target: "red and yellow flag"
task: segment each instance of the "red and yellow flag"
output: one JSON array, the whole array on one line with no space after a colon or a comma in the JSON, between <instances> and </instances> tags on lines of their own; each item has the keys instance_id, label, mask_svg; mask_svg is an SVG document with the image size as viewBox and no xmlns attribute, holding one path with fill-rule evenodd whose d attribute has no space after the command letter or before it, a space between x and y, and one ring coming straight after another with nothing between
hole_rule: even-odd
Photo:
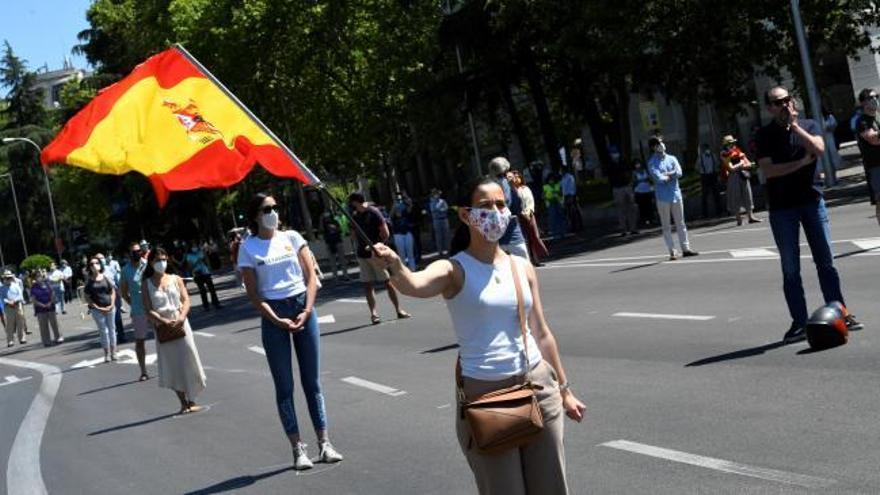
<instances>
[{"instance_id":1,"label":"red and yellow flag","mask_svg":"<svg viewBox=\"0 0 880 495\"><path fill-rule=\"evenodd\" d=\"M55 139L44 149L41 158L43 164L64 163L100 173L121 175L133 171L146 175L153 185L161 206L167 202L169 191L227 187L241 181L257 162L275 176L295 179L309 185L321 182L287 147L196 60L179 45L149 58L124 79L104 89L84 108L67 123Z\"/></svg>"}]
</instances>

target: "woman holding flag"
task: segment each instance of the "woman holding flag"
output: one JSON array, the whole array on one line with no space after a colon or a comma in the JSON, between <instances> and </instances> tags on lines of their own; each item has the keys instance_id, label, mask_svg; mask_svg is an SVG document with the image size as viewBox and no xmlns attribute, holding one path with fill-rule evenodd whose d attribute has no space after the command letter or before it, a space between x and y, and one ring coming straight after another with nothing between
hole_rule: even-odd
<instances>
[{"instance_id":1,"label":"woman holding flag","mask_svg":"<svg viewBox=\"0 0 880 495\"><path fill-rule=\"evenodd\" d=\"M291 443L295 470L311 469L313 465L307 453L306 444L301 441L293 400L294 389L291 347L292 340L300 368L300 378L319 445L319 461L329 463L340 462L343 458L329 441L324 399L320 382L320 332L314 306L317 289L317 280L313 257L305 239L296 230L280 231L278 209L275 198L259 192L250 202L247 212L248 225L252 235L243 241L239 249L238 263L250 301L262 316L262 342L275 387L277 406L282 425Z\"/></svg>"},{"instance_id":2,"label":"woman holding flag","mask_svg":"<svg viewBox=\"0 0 880 495\"><path fill-rule=\"evenodd\" d=\"M502 188L489 176L477 180L464 188L465 193L459 200L458 216L462 223L452 240L451 259L436 261L420 272L410 271L394 251L381 243L373 246L374 257L370 261L380 269L389 269L394 286L402 293L411 297L430 298L442 295L446 302L460 349L456 373L459 397L459 410L455 416L459 443L474 475L480 494L568 494L563 439L563 419L565 415L580 423L586 407L573 393L562 365L557 343L543 315L536 272L527 259L508 255L498 245L511 217ZM543 428L524 445L488 453L479 444L469 419L464 416L467 403L522 384L532 387L543 418Z\"/></svg>"}]
</instances>

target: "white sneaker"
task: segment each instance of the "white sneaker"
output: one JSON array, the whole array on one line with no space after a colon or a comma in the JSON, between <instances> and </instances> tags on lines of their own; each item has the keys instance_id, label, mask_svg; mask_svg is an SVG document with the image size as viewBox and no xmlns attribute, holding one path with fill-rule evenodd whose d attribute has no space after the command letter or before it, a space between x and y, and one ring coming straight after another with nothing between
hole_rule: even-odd
<instances>
[{"instance_id":1,"label":"white sneaker","mask_svg":"<svg viewBox=\"0 0 880 495\"><path fill-rule=\"evenodd\" d=\"M308 456L307 451L307 445L301 442L293 449L294 459L294 470L305 470L313 468L313 464Z\"/></svg>"},{"instance_id":2,"label":"white sneaker","mask_svg":"<svg viewBox=\"0 0 880 495\"><path fill-rule=\"evenodd\" d=\"M343 460L344 458L332 445L329 441L325 441L320 444L320 451L319 458L320 462L327 463L335 463Z\"/></svg>"}]
</instances>

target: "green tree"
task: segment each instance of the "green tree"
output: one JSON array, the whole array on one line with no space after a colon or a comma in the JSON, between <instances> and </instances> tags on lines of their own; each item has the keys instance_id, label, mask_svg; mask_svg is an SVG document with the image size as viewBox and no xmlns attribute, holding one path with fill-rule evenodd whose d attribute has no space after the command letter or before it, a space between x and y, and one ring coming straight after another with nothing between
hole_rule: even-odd
<instances>
[{"instance_id":1,"label":"green tree","mask_svg":"<svg viewBox=\"0 0 880 495\"><path fill-rule=\"evenodd\" d=\"M7 89L5 109L1 110L7 119L4 129L29 125L43 125L46 121L46 113L42 103L42 91L34 88L36 74L27 71L26 62L15 55L11 46L8 41L4 41L4 50L0 65L0 85Z\"/></svg>"}]
</instances>

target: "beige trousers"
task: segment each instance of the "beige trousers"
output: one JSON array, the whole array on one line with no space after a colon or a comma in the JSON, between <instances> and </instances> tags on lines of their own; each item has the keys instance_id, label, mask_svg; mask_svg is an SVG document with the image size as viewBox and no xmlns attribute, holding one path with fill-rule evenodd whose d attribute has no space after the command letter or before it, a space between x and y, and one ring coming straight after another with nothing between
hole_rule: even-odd
<instances>
[{"instance_id":1,"label":"beige trousers","mask_svg":"<svg viewBox=\"0 0 880 495\"><path fill-rule=\"evenodd\" d=\"M8 342L14 341L17 335L18 342L24 340L25 336L25 318L22 306L20 305L14 306L5 305L6 332Z\"/></svg>"},{"instance_id":2,"label":"beige trousers","mask_svg":"<svg viewBox=\"0 0 880 495\"><path fill-rule=\"evenodd\" d=\"M565 461L563 439L563 408L555 371L545 360L532 370L532 379L535 384L543 386L537 393L544 420L544 431L524 447L512 449L501 454L493 455L482 454L470 447L470 433L468 424L457 410L456 417L456 428L460 445L472 470L480 495L564 495L568 493L565 471ZM499 381L484 381L463 377L464 391L468 399L522 382L522 376Z\"/></svg>"},{"instance_id":3,"label":"beige trousers","mask_svg":"<svg viewBox=\"0 0 880 495\"><path fill-rule=\"evenodd\" d=\"M43 345L46 346L50 345L53 341L57 340L61 337L58 327L57 317L55 311L37 313L37 316L41 338ZM54 335L54 339L50 339L50 327Z\"/></svg>"}]
</instances>

